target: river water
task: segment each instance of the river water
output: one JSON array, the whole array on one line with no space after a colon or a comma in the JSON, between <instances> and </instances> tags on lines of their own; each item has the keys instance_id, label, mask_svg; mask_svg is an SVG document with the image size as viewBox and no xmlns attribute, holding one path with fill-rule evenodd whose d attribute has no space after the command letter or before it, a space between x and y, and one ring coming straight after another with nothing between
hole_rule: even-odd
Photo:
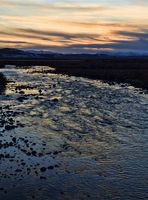
<instances>
[{"instance_id":1,"label":"river water","mask_svg":"<svg viewBox=\"0 0 148 200\"><path fill-rule=\"evenodd\" d=\"M85 78L64 76L47 73L46 67L37 67L21 69L12 66L8 66L4 69L0 69L8 81L6 88L5 93L0 95L0 200L8 200L12 199L19 200L28 200L32 199L43 200L55 199L60 200L82 200L91 199L112 200L116 199L123 200L130 200L148 199L148 95L141 90L127 85L110 85L101 81L91 80Z\"/></svg>"}]
</instances>

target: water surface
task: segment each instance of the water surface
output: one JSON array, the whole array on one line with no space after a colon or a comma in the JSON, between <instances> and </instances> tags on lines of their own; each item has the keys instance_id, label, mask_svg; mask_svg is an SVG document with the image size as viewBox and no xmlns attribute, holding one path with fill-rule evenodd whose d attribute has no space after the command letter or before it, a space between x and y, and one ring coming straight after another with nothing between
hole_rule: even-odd
<instances>
[{"instance_id":1,"label":"water surface","mask_svg":"<svg viewBox=\"0 0 148 200\"><path fill-rule=\"evenodd\" d=\"M0 70L7 78L8 82L5 93L0 95L0 197L7 200L14 198L15 200L26 199L65 199L99 199L103 200L118 199L125 200L129 199L136 200L148 198L148 128L148 95L141 90L127 85L122 86L117 84L113 85L106 84L99 81L76 77L71 77L49 73L44 73L46 67L39 67L20 69L13 66L9 66Z\"/></svg>"}]
</instances>

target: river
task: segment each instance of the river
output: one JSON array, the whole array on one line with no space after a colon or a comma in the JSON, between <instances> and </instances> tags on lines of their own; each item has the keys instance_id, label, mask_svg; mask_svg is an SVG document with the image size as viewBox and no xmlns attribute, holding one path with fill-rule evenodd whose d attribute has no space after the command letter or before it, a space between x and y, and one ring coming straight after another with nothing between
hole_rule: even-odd
<instances>
[{"instance_id":1,"label":"river","mask_svg":"<svg viewBox=\"0 0 148 200\"><path fill-rule=\"evenodd\" d=\"M91 80L84 78L52 74L46 72L46 67L18 68L14 66L9 66L0 70L8 80L4 93L0 95L0 199L11 200L9 199L21 200L40 199L74 200L91 199L112 200L116 199L123 200L144 200L148 199L148 94L142 90L128 85L117 84L111 85L95 80Z\"/></svg>"}]
</instances>

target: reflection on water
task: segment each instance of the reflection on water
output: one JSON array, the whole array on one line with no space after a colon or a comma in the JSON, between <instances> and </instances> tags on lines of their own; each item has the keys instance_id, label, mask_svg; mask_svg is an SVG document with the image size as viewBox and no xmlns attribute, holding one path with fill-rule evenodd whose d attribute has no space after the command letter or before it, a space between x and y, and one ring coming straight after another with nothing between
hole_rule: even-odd
<instances>
[{"instance_id":1,"label":"reflection on water","mask_svg":"<svg viewBox=\"0 0 148 200\"><path fill-rule=\"evenodd\" d=\"M68 200L91 199L112 200L116 199L125 200L147 199L148 193L147 183L148 177L148 136L147 132L148 128L148 96L142 92L132 87L116 85L112 86L101 82L82 78L57 75L49 73L43 67L37 67L30 69L14 69L10 67L2 71L9 80L6 90L6 94L0 100L0 164L0 199L13 199L17 200L34 199L58 199Z\"/></svg>"},{"instance_id":2,"label":"reflection on water","mask_svg":"<svg viewBox=\"0 0 148 200\"><path fill-rule=\"evenodd\" d=\"M0 74L0 94L3 94L5 92L6 88L7 80L5 76L1 73Z\"/></svg>"}]
</instances>

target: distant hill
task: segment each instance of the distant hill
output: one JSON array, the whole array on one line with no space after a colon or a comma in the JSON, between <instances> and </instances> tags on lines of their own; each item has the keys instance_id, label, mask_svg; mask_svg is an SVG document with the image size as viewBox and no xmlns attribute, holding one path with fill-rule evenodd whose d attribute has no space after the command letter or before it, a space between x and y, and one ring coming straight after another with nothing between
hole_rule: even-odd
<instances>
[{"instance_id":1,"label":"distant hill","mask_svg":"<svg viewBox=\"0 0 148 200\"><path fill-rule=\"evenodd\" d=\"M12 48L4 48L0 49L0 58L47 58L52 59L56 57L59 57L57 56L61 54L57 54L52 52L46 51L48 52L44 51L34 51L36 50L30 51L26 51L18 49Z\"/></svg>"},{"instance_id":2,"label":"distant hill","mask_svg":"<svg viewBox=\"0 0 148 200\"><path fill-rule=\"evenodd\" d=\"M13 57L30 57L31 56L32 58L33 54L32 53L26 52L18 49L12 48L2 48L4 49L0 49L0 57L5 58L10 57L8 58Z\"/></svg>"},{"instance_id":3,"label":"distant hill","mask_svg":"<svg viewBox=\"0 0 148 200\"><path fill-rule=\"evenodd\" d=\"M37 58L54 59L58 59L75 60L82 60L103 58L108 59L115 57L115 58L120 57L147 57L148 55L140 53L138 54L134 54L130 52L125 52L127 53L121 52L102 52L94 54L83 54L85 53L79 54L64 54L56 53L49 51L44 51L30 50L26 51L18 49L12 48L3 48L1 49L0 50L0 58Z\"/></svg>"},{"instance_id":4,"label":"distant hill","mask_svg":"<svg viewBox=\"0 0 148 200\"><path fill-rule=\"evenodd\" d=\"M1 49L0 50L0 54L23 54L24 52L24 51L13 48L3 48Z\"/></svg>"},{"instance_id":5,"label":"distant hill","mask_svg":"<svg viewBox=\"0 0 148 200\"><path fill-rule=\"evenodd\" d=\"M4 49L0 49L0 58L38 58L55 59L66 59L68 60L75 59L73 60L78 59L89 59L87 58L91 59L91 58L93 59L98 58L99 55L97 54L65 54L55 53L48 51L38 51L34 50L30 51L25 51L13 48L2 48Z\"/></svg>"}]
</instances>

